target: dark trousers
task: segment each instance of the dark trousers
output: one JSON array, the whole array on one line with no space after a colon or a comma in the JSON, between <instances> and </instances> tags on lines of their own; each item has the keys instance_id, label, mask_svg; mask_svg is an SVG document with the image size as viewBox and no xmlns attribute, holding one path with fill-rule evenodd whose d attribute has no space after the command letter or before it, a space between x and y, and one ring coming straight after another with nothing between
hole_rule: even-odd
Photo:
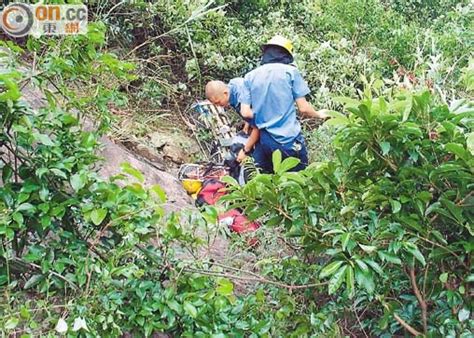
<instances>
[{"instance_id":1,"label":"dark trousers","mask_svg":"<svg viewBox=\"0 0 474 338\"><path fill-rule=\"evenodd\" d=\"M289 171L299 171L305 169L308 164L308 155L305 141L302 135L298 135L293 142L286 144L280 144L265 130L261 130L259 142L257 144L252 155L256 165L263 173L273 173L272 155L275 150L280 150L282 155L282 159L289 157L294 157L300 159L300 163L294 168Z\"/></svg>"}]
</instances>

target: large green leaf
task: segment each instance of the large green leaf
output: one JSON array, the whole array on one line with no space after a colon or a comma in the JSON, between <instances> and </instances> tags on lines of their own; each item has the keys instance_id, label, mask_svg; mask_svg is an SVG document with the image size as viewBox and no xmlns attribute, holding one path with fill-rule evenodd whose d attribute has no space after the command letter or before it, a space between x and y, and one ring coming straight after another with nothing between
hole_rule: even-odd
<instances>
[{"instance_id":1,"label":"large green leaf","mask_svg":"<svg viewBox=\"0 0 474 338\"><path fill-rule=\"evenodd\" d=\"M281 163L282 161L282 155L280 150L277 150L273 152L272 157L273 168L274 172L279 172Z\"/></svg>"},{"instance_id":2,"label":"large green leaf","mask_svg":"<svg viewBox=\"0 0 474 338\"><path fill-rule=\"evenodd\" d=\"M70 183L72 187L76 192L83 188L85 186L86 180L85 175L81 174L76 174L70 177Z\"/></svg>"},{"instance_id":3,"label":"large green leaf","mask_svg":"<svg viewBox=\"0 0 474 338\"><path fill-rule=\"evenodd\" d=\"M470 154L474 156L474 132L473 132L466 134L466 139L467 149L469 150Z\"/></svg>"},{"instance_id":4,"label":"large green leaf","mask_svg":"<svg viewBox=\"0 0 474 338\"><path fill-rule=\"evenodd\" d=\"M2 180L3 184L6 184L10 180L13 175L13 169L9 164L5 164L2 169Z\"/></svg>"},{"instance_id":5,"label":"large green leaf","mask_svg":"<svg viewBox=\"0 0 474 338\"><path fill-rule=\"evenodd\" d=\"M40 283L41 281L45 280L45 279L44 275L38 274L34 274L36 275L31 276L24 286L24 289L29 289Z\"/></svg>"},{"instance_id":6,"label":"large green leaf","mask_svg":"<svg viewBox=\"0 0 474 338\"><path fill-rule=\"evenodd\" d=\"M412 100L411 96L407 96L409 97L398 98L390 103L390 108L398 113L402 115L402 122L403 122L407 121L410 115L412 108Z\"/></svg>"},{"instance_id":7,"label":"large green leaf","mask_svg":"<svg viewBox=\"0 0 474 338\"><path fill-rule=\"evenodd\" d=\"M382 151L382 155L384 156L388 154L391 148L391 144L389 142L383 141L385 142L380 142L379 144Z\"/></svg>"},{"instance_id":8,"label":"large green leaf","mask_svg":"<svg viewBox=\"0 0 474 338\"><path fill-rule=\"evenodd\" d=\"M54 143L48 135L35 132L34 134L33 132L33 137L34 137L36 141L47 146L54 146Z\"/></svg>"},{"instance_id":9,"label":"large green leaf","mask_svg":"<svg viewBox=\"0 0 474 338\"><path fill-rule=\"evenodd\" d=\"M223 278L218 281L218 285L216 289L216 292L221 295L224 296L229 296L233 294L233 290L234 288L233 284L229 279Z\"/></svg>"},{"instance_id":10,"label":"large green leaf","mask_svg":"<svg viewBox=\"0 0 474 338\"><path fill-rule=\"evenodd\" d=\"M414 244L409 242L405 242L407 243L404 243L405 250L409 253L416 259L424 266L426 265L426 261L423 255L420 251L418 247Z\"/></svg>"},{"instance_id":11,"label":"large green leaf","mask_svg":"<svg viewBox=\"0 0 474 338\"><path fill-rule=\"evenodd\" d=\"M390 199L390 203L392 208L392 211L394 214L399 212L401 209L401 204L400 202L396 200Z\"/></svg>"},{"instance_id":12,"label":"large green leaf","mask_svg":"<svg viewBox=\"0 0 474 338\"><path fill-rule=\"evenodd\" d=\"M343 282L345 278L345 273L348 266L344 265L333 275L329 282L328 289L329 296L333 294L339 289Z\"/></svg>"},{"instance_id":13,"label":"large green leaf","mask_svg":"<svg viewBox=\"0 0 474 338\"><path fill-rule=\"evenodd\" d=\"M295 167L300 163L300 159L296 158L290 157L283 160L283 161L280 165L276 171L277 174L280 175Z\"/></svg>"},{"instance_id":14,"label":"large green leaf","mask_svg":"<svg viewBox=\"0 0 474 338\"><path fill-rule=\"evenodd\" d=\"M100 209L95 209L91 212L90 216L92 221L95 225L100 225L105 218L108 212L106 209L98 208Z\"/></svg>"},{"instance_id":15,"label":"large green leaf","mask_svg":"<svg viewBox=\"0 0 474 338\"><path fill-rule=\"evenodd\" d=\"M163 203L166 202L167 198L165 191L161 188L162 187L158 185L154 185L149 189L154 192Z\"/></svg>"},{"instance_id":16,"label":"large green leaf","mask_svg":"<svg viewBox=\"0 0 474 338\"><path fill-rule=\"evenodd\" d=\"M469 152L466 150L462 144L453 143L449 143L445 145L445 149L450 152L454 154L460 158L465 161L468 161L471 156Z\"/></svg>"},{"instance_id":17,"label":"large green leaf","mask_svg":"<svg viewBox=\"0 0 474 338\"><path fill-rule=\"evenodd\" d=\"M457 222L462 223L466 220L464 219L463 215L463 212L462 207L449 200L445 198L441 198L440 200L443 206L444 206L449 210L450 214L454 217Z\"/></svg>"},{"instance_id":18,"label":"large green leaf","mask_svg":"<svg viewBox=\"0 0 474 338\"><path fill-rule=\"evenodd\" d=\"M183 307L174 299L170 299L172 300L168 300L166 303L170 308L171 309L177 313L177 314L181 315Z\"/></svg>"},{"instance_id":19,"label":"large green leaf","mask_svg":"<svg viewBox=\"0 0 474 338\"><path fill-rule=\"evenodd\" d=\"M349 242L351 236L350 232L346 232L348 233L343 234L341 238L342 250L345 251L347 247L347 245Z\"/></svg>"},{"instance_id":20,"label":"large green leaf","mask_svg":"<svg viewBox=\"0 0 474 338\"><path fill-rule=\"evenodd\" d=\"M20 73L16 72L11 72L6 74L0 74L0 102L11 100L11 101L15 101L21 97L21 93L17 85L13 79L20 78ZM2 87L6 88L5 91Z\"/></svg>"},{"instance_id":21,"label":"large green leaf","mask_svg":"<svg viewBox=\"0 0 474 338\"><path fill-rule=\"evenodd\" d=\"M349 298L352 298L355 294L355 286L354 271L353 267L349 266L347 266L346 273L346 285L348 292Z\"/></svg>"},{"instance_id":22,"label":"large green leaf","mask_svg":"<svg viewBox=\"0 0 474 338\"><path fill-rule=\"evenodd\" d=\"M332 100L337 103L343 104L346 108L349 107L357 107L360 105L360 101L347 97L339 96L341 97L334 97Z\"/></svg>"},{"instance_id":23,"label":"large green leaf","mask_svg":"<svg viewBox=\"0 0 474 338\"><path fill-rule=\"evenodd\" d=\"M370 269L366 271L364 271L356 267L355 272L355 278L357 282L357 283L360 287L365 288L368 293L371 294L374 292L375 288L375 283L374 279L373 274Z\"/></svg>"},{"instance_id":24,"label":"large green leaf","mask_svg":"<svg viewBox=\"0 0 474 338\"><path fill-rule=\"evenodd\" d=\"M376 272L383 277L384 273L382 269L378 263L372 260L366 259L365 262Z\"/></svg>"},{"instance_id":25,"label":"large green leaf","mask_svg":"<svg viewBox=\"0 0 474 338\"><path fill-rule=\"evenodd\" d=\"M362 249L364 251L369 254L375 251L376 249L377 251L377 247L376 246L368 245L364 245L359 243L359 245Z\"/></svg>"},{"instance_id":26,"label":"large green leaf","mask_svg":"<svg viewBox=\"0 0 474 338\"><path fill-rule=\"evenodd\" d=\"M324 123L324 125L331 126L337 126L335 127L345 126L349 124L349 119L345 115L335 111L331 111L327 114L332 117Z\"/></svg>"},{"instance_id":27,"label":"large green leaf","mask_svg":"<svg viewBox=\"0 0 474 338\"><path fill-rule=\"evenodd\" d=\"M336 272L343 263L343 261L336 261L331 263L321 270L319 277L322 279L323 278L330 276Z\"/></svg>"},{"instance_id":28,"label":"large green leaf","mask_svg":"<svg viewBox=\"0 0 474 338\"><path fill-rule=\"evenodd\" d=\"M458 318L460 322L466 321L466 320L470 318L470 310L467 308L462 308L458 313Z\"/></svg>"},{"instance_id":29,"label":"large green leaf","mask_svg":"<svg viewBox=\"0 0 474 338\"><path fill-rule=\"evenodd\" d=\"M3 327L7 330L12 330L16 328L19 323L19 319L15 317L7 320L3 325Z\"/></svg>"},{"instance_id":30,"label":"large green leaf","mask_svg":"<svg viewBox=\"0 0 474 338\"><path fill-rule=\"evenodd\" d=\"M183 307L186 313L192 317L192 318L196 318L197 316L197 310L195 306L189 302L184 302Z\"/></svg>"},{"instance_id":31,"label":"large green leaf","mask_svg":"<svg viewBox=\"0 0 474 338\"><path fill-rule=\"evenodd\" d=\"M240 186L237 180L235 179L231 176L226 175L220 179L222 182L234 187L238 187Z\"/></svg>"},{"instance_id":32,"label":"large green leaf","mask_svg":"<svg viewBox=\"0 0 474 338\"><path fill-rule=\"evenodd\" d=\"M382 251L378 251L377 253L382 260L395 264L400 265L402 264L402 260L395 255L394 254Z\"/></svg>"}]
</instances>

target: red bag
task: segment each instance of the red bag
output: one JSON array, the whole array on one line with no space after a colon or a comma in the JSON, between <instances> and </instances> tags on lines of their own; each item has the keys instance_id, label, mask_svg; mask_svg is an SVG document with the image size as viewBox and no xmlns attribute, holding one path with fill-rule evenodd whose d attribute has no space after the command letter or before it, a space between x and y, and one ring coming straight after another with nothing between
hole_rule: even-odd
<instances>
[{"instance_id":1,"label":"red bag","mask_svg":"<svg viewBox=\"0 0 474 338\"><path fill-rule=\"evenodd\" d=\"M247 217L242 214L241 212L236 209L231 210L226 212L218 216L219 223L227 225L231 231L238 233L252 232L258 229L261 226L257 222L253 222L249 221Z\"/></svg>"},{"instance_id":2,"label":"red bag","mask_svg":"<svg viewBox=\"0 0 474 338\"><path fill-rule=\"evenodd\" d=\"M219 224L225 224L232 231L240 234L241 233L252 232L256 230L260 227L260 224L256 222L252 222L237 209L233 209L218 216ZM197 195L196 204L199 206L216 204L219 199L227 193L226 187L224 183L216 179L208 179L203 184L201 189ZM255 239L251 239L251 246L255 245L258 241Z\"/></svg>"},{"instance_id":3,"label":"red bag","mask_svg":"<svg viewBox=\"0 0 474 338\"><path fill-rule=\"evenodd\" d=\"M216 179L209 179L204 181L201 190L197 193L196 204L199 206L208 205L212 205L216 204L219 199L226 194L227 194L226 187L224 183Z\"/></svg>"}]
</instances>

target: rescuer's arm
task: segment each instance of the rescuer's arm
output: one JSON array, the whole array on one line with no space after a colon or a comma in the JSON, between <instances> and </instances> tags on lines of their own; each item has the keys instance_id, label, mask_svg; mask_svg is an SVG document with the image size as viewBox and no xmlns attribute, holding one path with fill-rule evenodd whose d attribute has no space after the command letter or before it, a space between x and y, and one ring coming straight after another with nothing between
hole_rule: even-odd
<instances>
[{"instance_id":1,"label":"rescuer's arm","mask_svg":"<svg viewBox=\"0 0 474 338\"><path fill-rule=\"evenodd\" d=\"M298 109L302 116L311 118L315 118L326 119L330 117L326 112L328 110L324 110L316 111L312 106L306 99L305 97L301 97L296 99L296 102Z\"/></svg>"},{"instance_id":2,"label":"rescuer's arm","mask_svg":"<svg viewBox=\"0 0 474 338\"><path fill-rule=\"evenodd\" d=\"M249 137L244 147L239 153L237 159L238 162L242 162L247 156L251 151L255 145L258 141L260 136L260 132L258 128L254 127L253 127Z\"/></svg>"}]
</instances>

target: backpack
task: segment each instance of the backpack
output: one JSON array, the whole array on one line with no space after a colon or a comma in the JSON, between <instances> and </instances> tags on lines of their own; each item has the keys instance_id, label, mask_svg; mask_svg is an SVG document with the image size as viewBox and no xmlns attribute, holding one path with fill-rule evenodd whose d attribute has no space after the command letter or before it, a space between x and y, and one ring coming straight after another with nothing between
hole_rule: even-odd
<instances>
[{"instance_id":1,"label":"backpack","mask_svg":"<svg viewBox=\"0 0 474 338\"><path fill-rule=\"evenodd\" d=\"M198 192L196 200L196 205L199 207L206 205L212 205L216 204L219 199L227 193L225 184L217 179L212 178L204 181L201 190Z\"/></svg>"}]
</instances>

